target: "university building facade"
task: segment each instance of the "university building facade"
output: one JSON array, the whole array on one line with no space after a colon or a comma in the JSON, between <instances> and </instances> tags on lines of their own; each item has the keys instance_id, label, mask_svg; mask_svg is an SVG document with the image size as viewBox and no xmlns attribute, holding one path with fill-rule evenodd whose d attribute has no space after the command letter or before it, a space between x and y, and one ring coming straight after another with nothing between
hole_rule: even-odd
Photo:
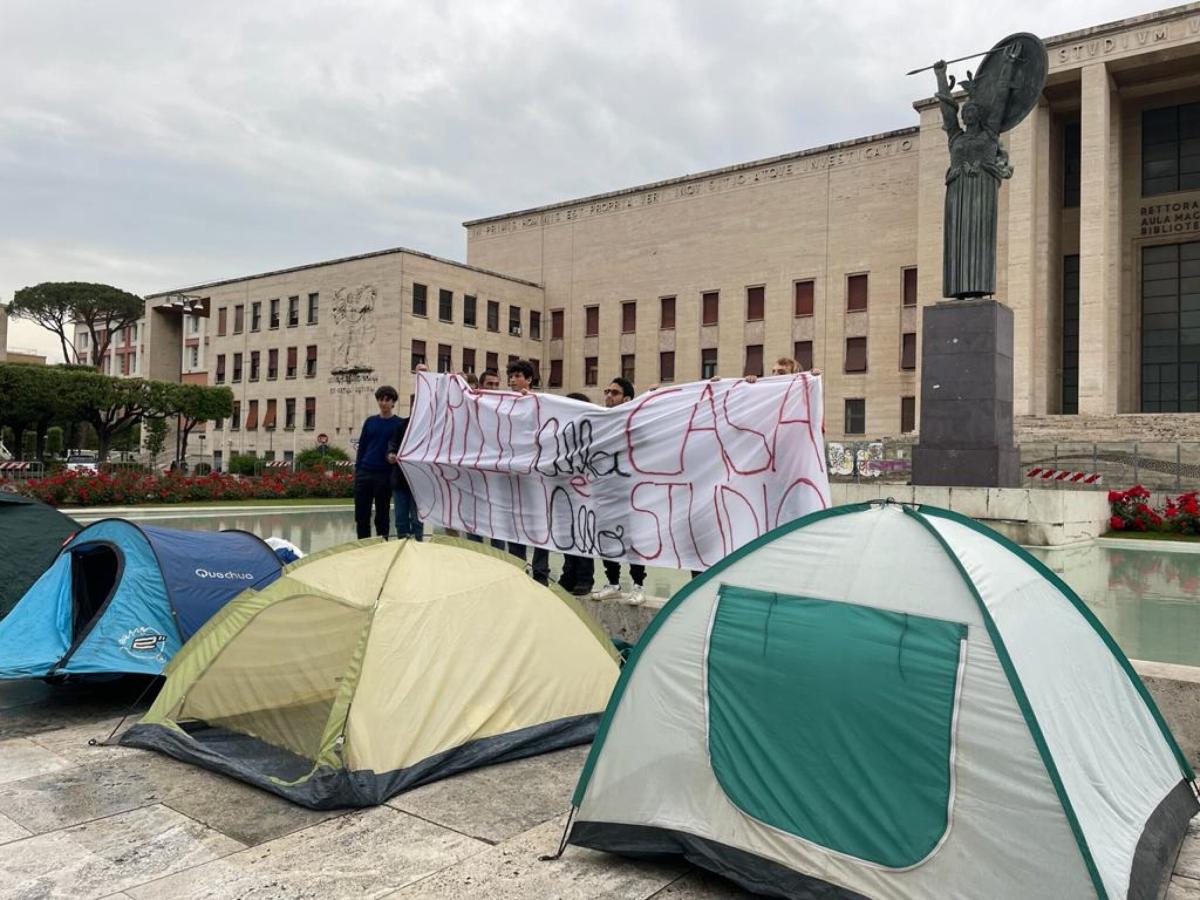
<instances>
[{"instance_id":1,"label":"university building facade","mask_svg":"<svg viewBox=\"0 0 1200 900\"><path fill-rule=\"evenodd\" d=\"M206 321L191 376L236 388L238 421L223 423L214 446L278 456L286 421L347 444L373 405L370 395L378 382L396 384L405 407L415 360L441 370L480 370L518 356L536 360L544 388L583 392L597 400L610 378L622 373L638 386L763 372L777 356L791 356L823 370L830 439L911 436L919 422L920 308L941 300L943 199L948 152L939 109L927 98L914 104L917 122L912 128L562 203L467 222L467 265L401 249L174 291L148 298L147 375L180 378L185 332L179 297ZM1000 192L997 294L1015 313L1014 402L1020 433L1087 432L1101 441L1154 430L1161 435L1196 435L1200 400L1200 3L1047 39L1050 74L1040 105L1004 139L1016 173Z\"/></svg>"}]
</instances>

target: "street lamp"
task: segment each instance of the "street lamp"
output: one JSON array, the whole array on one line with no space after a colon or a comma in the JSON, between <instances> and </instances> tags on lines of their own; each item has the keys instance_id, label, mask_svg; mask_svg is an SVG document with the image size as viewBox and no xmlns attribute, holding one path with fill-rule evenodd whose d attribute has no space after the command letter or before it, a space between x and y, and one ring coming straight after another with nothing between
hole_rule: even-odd
<instances>
[{"instance_id":1,"label":"street lamp","mask_svg":"<svg viewBox=\"0 0 1200 900\"><path fill-rule=\"evenodd\" d=\"M206 436L203 432L197 435L201 448L200 454L202 463L205 459L205 446ZM210 464L210 472L212 468Z\"/></svg>"}]
</instances>

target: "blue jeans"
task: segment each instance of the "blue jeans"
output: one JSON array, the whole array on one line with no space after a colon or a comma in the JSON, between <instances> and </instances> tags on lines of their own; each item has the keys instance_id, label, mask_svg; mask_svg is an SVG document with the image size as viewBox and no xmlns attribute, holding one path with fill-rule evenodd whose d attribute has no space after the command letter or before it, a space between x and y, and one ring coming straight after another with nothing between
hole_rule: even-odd
<instances>
[{"instance_id":1,"label":"blue jeans","mask_svg":"<svg viewBox=\"0 0 1200 900\"><path fill-rule=\"evenodd\" d=\"M400 538L412 536L419 540L423 540L423 524L418 518L415 500L411 492L406 488L395 488L393 492L393 501L395 512L396 536Z\"/></svg>"}]
</instances>

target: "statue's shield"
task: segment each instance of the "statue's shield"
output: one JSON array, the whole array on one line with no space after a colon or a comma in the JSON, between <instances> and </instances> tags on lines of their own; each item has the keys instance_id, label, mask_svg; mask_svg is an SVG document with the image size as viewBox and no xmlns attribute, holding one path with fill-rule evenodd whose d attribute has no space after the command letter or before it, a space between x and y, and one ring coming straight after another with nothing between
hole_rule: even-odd
<instances>
[{"instance_id":1,"label":"statue's shield","mask_svg":"<svg viewBox=\"0 0 1200 900\"><path fill-rule=\"evenodd\" d=\"M973 78L970 91L972 99L989 108L1000 101L997 95L1003 88L998 82L1005 56L1015 44L1017 57L1011 73L1011 88L999 128L1001 132L1010 130L1022 121L1036 105L1045 85L1048 71L1048 54L1040 38L1028 33L1017 33L1000 40L983 60Z\"/></svg>"}]
</instances>

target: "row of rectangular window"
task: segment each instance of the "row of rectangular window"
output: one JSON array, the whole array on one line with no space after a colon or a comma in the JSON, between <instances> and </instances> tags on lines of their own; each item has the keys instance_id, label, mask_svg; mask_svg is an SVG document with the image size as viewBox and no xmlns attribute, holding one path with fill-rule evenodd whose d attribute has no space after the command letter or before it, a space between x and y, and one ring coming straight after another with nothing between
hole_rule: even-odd
<instances>
[{"instance_id":1,"label":"row of rectangular window","mask_svg":"<svg viewBox=\"0 0 1200 900\"><path fill-rule=\"evenodd\" d=\"M306 352L305 378L311 378L317 376L318 345L307 345ZM267 362L266 381L278 380L279 350L270 348L267 352ZM260 381L261 351L250 351L249 356L248 382ZM287 347L285 377L290 379L297 377L298 347ZM232 354L231 384L242 382L244 353L239 352ZM215 384L223 384L226 380L226 354L218 354L216 360Z\"/></svg>"},{"instance_id":2,"label":"row of rectangular window","mask_svg":"<svg viewBox=\"0 0 1200 900\"><path fill-rule=\"evenodd\" d=\"M447 289L438 289L438 320L451 324L454 320L454 292ZM412 294L412 312L414 316L428 317L428 286L414 282ZM477 328L477 296L464 294L462 308L463 325ZM486 310L486 329L497 334L500 329L500 313L501 305L499 301L488 300ZM522 331L521 307L509 304L508 334L521 337ZM529 336L535 340L541 340L541 311L529 310Z\"/></svg>"},{"instance_id":3,"label":"row of rectangular window","mask_svg":"<svg viewBox=\"0 0 1200 900\"><path fill-rule=\"evenodd\" d=\"M846 338L845 373L861 373L867 371L867 339L863 337ZM762 345L746 345L743 375L763 376L764 372L764 349ZM904 332L902 338L900 367L903 371L916 369L916 332ZM675 375L675 351L664 351L659 354L658 382L663 383L673 382ZM794 357L799 363L801 369L807 371L813 367L813 341L807 340L794 342ZM701 350L701 379L713 378L717 373L718 353L716 348ZM584 386L596 386L598 375L598 357L584 357ZM621 358L621 376L636 384L636 354L623 354ZM549 388L563 387L563 360L554 358L550 363Z\"/></svg>"},{"instance_id":4,"label":"row of rectangular window","mask_svg":"<svg viewBox=\"0 0 1200 900\"><path fill-rule=\"evenodd\" d=\"M300 295L288 297L287 318L287 327L297 327L300 323ZM307 305L307 325L317 325L319 320L319 293L309 293ZM250 304L250 332L257 332L261 330L263 301L255 301ZM245 329L245 304L236 304L233 308L233 334L241 334ZM280 328L280 298L269 300L269 329L274 330ZM220 307L217 311L217 337L225 336L227 332L227 307Z\"/></svg>"},{"instance_id":5,"label":"row of rectangular window","mask_svg":"<svg viewBox=\"0 0 1200 900\"><path fill-rule=\"evenodd\" d=\"M458 372L473 373L480 371L477 367L477 354L475 348L461 348L461 364L456 369L453 365L451 345L437 344L436 371L440 373ZM410 363L413 370L419 365L428 365L427 343L423 340L413 339L411 343ZM503 383L505 373L500 369L498 352L485 352L485 362L482 370L496 370L500 375ZM528 359L535 371L535 384L540 374L540 361L535 358ZM507 354L506 366L521 358L514 354Z\"/></svg>"},{"instance_id":6,"label":"row of rectangular window","mask_svg":"<svg viewBox=\"0 0 1200 900\"><path fill-rule=\"evenodd\" d=\"M847 276L847 312L865 311L868 307L869 275L864 273ZM814 316L815 280L793 281L793 316L797 318ZM765 286L757 285L746 287L746 321L762 321L765 317ZM701 325L712 326L719 324L720 291L701 292ZM902 304L906 307L917 306L917 269L912 267L902 270ZM676 296L659 297L660 309L659 330L674 330L676 321ZM629 300L621 302L621 333L635 333L637 329L637 300ZM600 334L600 306L592 305L585 307L585 337L594 337ZM565 310L551 310L551 340L563 340L565 329Z\"/></svg>"},{"instance_id":7,"label":"row of rectangular window","mask_svg":"<svg viewBox=\"0 0 1200 900\"><path fill-rule=\"evenodd\" d=\"M261 424L259 420L259 400L248 400L245 422L241 419L242 401L235 401L230 419L230 430L257 430L260 426L265 430L271 430L277 427L277 399L267 399L264 414ZM316 423L316 397L305 397L304 402L304 430L314 430ZM296 398L287 398L284 402L284 430L291 430L295 429L296 409ZM215 423L215 430L224 429L224 420L218 419Z\"/></svg>"}]
</instances>

